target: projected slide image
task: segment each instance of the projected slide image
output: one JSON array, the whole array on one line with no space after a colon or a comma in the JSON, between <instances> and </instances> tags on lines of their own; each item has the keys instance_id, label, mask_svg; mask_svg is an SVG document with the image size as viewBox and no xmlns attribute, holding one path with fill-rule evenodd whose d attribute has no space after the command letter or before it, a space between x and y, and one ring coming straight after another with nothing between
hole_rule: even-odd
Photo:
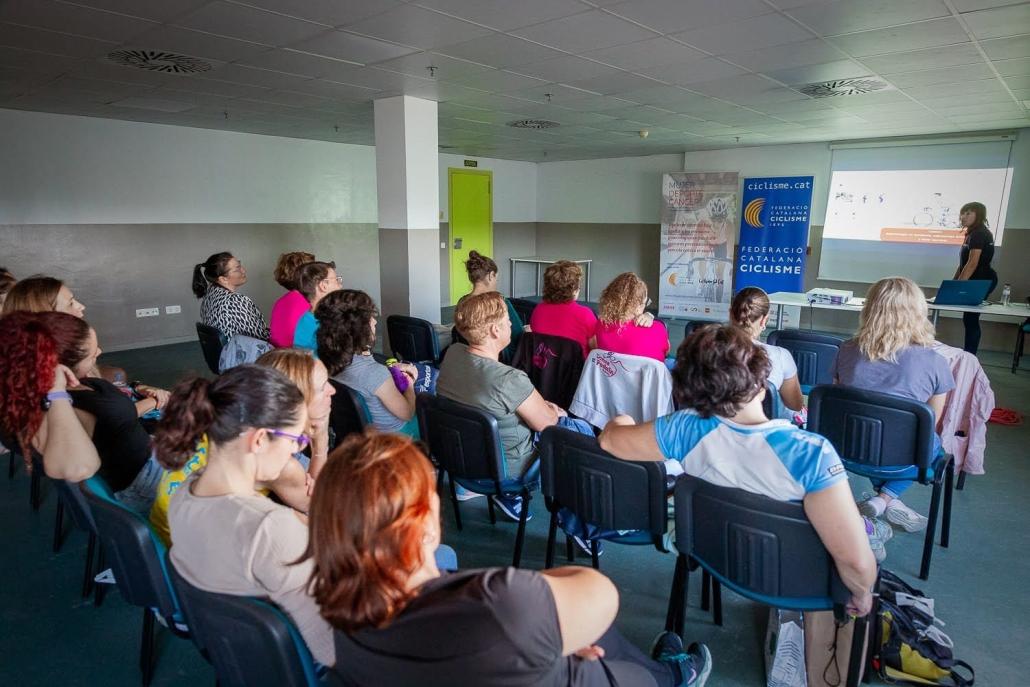
<instances>
[{"instance_id":1,"label":"projected slide image","mask_svg":"<svg viewBox=\"0 0 1030 687\"><path fill-rule=\"evenodd\" d=\"M862 171L833 171L824 228L824 238L851 240L960 245L963 240L958 211L965 203L976 200L988 207L988 218L997 244L1001 243L1002 223L1000 217L1003 200L1007 201L1008 170L1003 168L977 169Z\"/></svg>"}]
</instances>

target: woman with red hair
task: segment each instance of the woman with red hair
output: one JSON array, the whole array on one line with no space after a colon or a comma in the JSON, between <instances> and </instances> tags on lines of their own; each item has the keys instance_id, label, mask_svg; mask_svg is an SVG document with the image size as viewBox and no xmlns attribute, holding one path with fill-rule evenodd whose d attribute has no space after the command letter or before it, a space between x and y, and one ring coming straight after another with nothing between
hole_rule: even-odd
<instances>
[{"instance_id":1,"label":"woman with red hair","mask_svg":"<svg viewBox=\"0 0 1030 687\"><path fill-rule=\"evenodd\" d=\"M490 687L505 685L581 686L618 684L625 686L704 685L711 668L710 653L697 644L687 653L677 635L666 631L656 640L653 661L631 645L612 626L618 607L618 591L606 577L591 568L567 567L538 572L507 567L442 573L433 558L441 537L439 505L433 467L410 438L395 434L370 433L349 438L334 451L315 485L310 512L310 536L304 563L313 562L311 589L324 617L335 629L335 650L342 680L349 684L433 687L463 684Z\"/></svg>"}]
</instances>

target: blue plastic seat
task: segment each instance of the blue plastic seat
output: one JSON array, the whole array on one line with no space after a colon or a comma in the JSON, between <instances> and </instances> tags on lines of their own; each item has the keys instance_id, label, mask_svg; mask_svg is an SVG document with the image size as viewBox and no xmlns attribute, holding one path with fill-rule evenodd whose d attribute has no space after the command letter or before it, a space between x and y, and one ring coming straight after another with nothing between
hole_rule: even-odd
<instances>
[{"instance_id":1,"label":"blue plastic seat","mask_svg":"<svg viewBox=\"0 0 1030 687\"><path fill-rule=\"evenodd\" d=\"M803 394L807 394L818 384L833 384L832 368L840 346L849 337L832 333L794 329L783 329L770 332L767 339L767 344L781 347L789 351L794 359L798 370L798 380Z\"/></svg>"}]
</instances>

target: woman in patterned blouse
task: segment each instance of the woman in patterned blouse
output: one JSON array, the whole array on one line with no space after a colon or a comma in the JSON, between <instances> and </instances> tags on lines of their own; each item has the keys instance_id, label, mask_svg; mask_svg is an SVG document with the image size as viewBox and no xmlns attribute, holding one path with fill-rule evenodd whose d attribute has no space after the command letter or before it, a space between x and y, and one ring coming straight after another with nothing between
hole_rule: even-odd
<instances>
[{"instance_id":1,"label":"woman in patterned blouse","mask_svg":"<svg viewBox=\"0 0 1030 687\"><path fill-rule=\"evenodd\" d=\"M206 262L195 265L192 283L193 293L201 300L200 315L202 322L219 330L228 339L237 334L241 334L264 340L268 340L269 330L261 311L249 297L236 291L247 281L246 271L241 262L229 252L221 252L210 256Z\"/></svg>"}]
</instances>

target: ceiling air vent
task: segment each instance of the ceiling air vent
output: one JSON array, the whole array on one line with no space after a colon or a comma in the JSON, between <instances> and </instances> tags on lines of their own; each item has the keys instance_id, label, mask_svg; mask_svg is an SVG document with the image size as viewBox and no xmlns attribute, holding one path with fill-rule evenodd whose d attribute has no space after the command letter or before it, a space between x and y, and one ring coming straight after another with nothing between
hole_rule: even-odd
<instances>
[{"instance_id":1,"label":"ceiling air vent","mask_svg":"<svg viewBox=\"0 0 1030 687\"><path fill-rule=\"evenodd\" d=\"M800 92L814 98L822 98L859 95L890 88L889 84L882 80L872 77L841 79L815 83L794 87Z\"/></svg>"},{"instance_id":2,"label":"ceiling air vent","mask_svg":"<svg viewBox=\"0 0 1030 687\"><path fill-rule=\"evenodd\" d=\"M558 127L559 123L547 120L527 119L507 122L507 126L515 128L528 129L546 129Z\"/></svg>"},{"instance_id":3,"label":"ceiling air vent","mask_svg":"<svg viewBox=\"0 0 1030 687\"><path fill-rule=\"evenodd\" d=\"M125 50L118 50L108 54L107 59L123 66L130 66L148 70L168 73L189 74L209 71L213 66L209 63L200 59L179 54L161 51L130 49Z\"/></svg>"}]
</instances>

